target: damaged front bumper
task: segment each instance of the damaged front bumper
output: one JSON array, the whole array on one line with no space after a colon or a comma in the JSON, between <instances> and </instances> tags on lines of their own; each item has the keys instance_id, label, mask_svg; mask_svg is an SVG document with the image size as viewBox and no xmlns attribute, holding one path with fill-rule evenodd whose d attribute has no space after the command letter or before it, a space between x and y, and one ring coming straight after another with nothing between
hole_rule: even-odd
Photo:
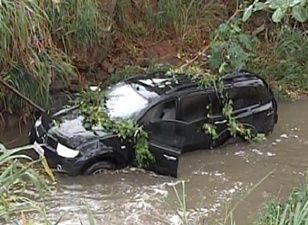
<instances>
[{"instance_id":1,"label":"damaged front bumper","mask_svg":"<svg viewBox=\"0 0 308 225\"><path fill-rule=\"evenodd\" d=\"M79 174L82 168L82 165L76 164L76 160L72 158L63 157L58 154L57 150L45 144L39 144L39 143L35 141L33 145L34 146L33 148L36 153L41 156L44 156L46 159L50 168L54 169L58 172L65 173L71 176L75 176Z\"/></svg>"}]
</instances>

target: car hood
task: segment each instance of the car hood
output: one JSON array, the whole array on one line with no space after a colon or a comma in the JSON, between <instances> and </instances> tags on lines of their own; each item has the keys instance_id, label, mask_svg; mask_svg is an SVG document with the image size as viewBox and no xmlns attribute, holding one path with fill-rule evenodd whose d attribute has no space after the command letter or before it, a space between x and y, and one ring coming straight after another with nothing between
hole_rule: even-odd
<instances>
[{"instance_id":1,"label":"car hood","mask_svg":"<svg viewBox=\"0 0 308 225\"><path fill-rule=\"evenodd\" d=\"M112 134L105 131L100 127L91 127L89 123L89 125L84 124L84 117L80 111L77 107L71 107L59 111L52 116L52 125L48 132L48 134L57 139L60 143L64 144L69 147L77 148L87 142L97 139L101 139L104 137L110 136ZM88 126L90 128L85 128Z\"/></svg>"}]
</instances>

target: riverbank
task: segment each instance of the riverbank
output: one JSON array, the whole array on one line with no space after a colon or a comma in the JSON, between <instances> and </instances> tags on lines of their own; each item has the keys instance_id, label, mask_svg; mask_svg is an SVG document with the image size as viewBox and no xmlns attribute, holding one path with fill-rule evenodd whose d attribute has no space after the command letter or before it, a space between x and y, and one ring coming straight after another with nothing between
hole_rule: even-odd
<instances>
[{"instance_id":1,"label":"riverbank","mask_svg":"<svg viewBox=\"0 0 308 225\"><path fill-rule=\"evenodd\" d=\"M121 0L96 1L84 0L82 4L75 0L68 4L63 1L23 1L19 4L12 4L7 0L0 6L4 13L2 26L1 59L0 72L2 80L16 89L37 104L49 109L52 104L51 97L53 92L74 92L86 87L91 83L99 83L109 81L110 77L132 66L143 68L151 68L160 63L169 63L175 66L188 65L201 67L206 70L210 69L213 74L244 68L260 74L266 78L281 98L296 97L302 93L307 93L308 84L307 65L308 49L307 24L286 22L282 25L273 22L267 12L255 12L251 21L241 23L241 15L246 5L238 5L234 2L224 0L214 1L189 1L165 0L161 1ZM0 90L0 113L14 113L29 118L34 109L1 85ZM31 9L31 13L24 13Z\"/></svg>"}]
</instances>

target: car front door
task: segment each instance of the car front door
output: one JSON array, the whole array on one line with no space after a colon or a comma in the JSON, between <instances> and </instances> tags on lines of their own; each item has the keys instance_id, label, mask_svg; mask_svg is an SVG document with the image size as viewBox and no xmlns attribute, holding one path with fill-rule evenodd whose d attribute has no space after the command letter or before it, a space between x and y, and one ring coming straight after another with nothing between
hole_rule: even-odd
<instances>
[{"instance_id":1,"label":"car front door","mask_svg":"<svg viewBox=\"0 0 308 225\"><path fill-rule=\"evenodd\" d=\"M177 176L177 170L179 158L182 150L185 127L185 124L177 120L178 110L178 98L173 98L159 103L151 108L144 116L141 120L145 130L149 136L149 144L150 150L153 155L156 161L150 165L150 169L160 174L166 175Z\"/></svg>"},{"instance_id":2,"label":"car front door","mask_svg":"<svg viewBox=\"0 0 308 225\"><path fill-rule=\"evenodd\" d=\"M206 133L203 128L204 124L209 122L208 115L211 109L211 101L209 93L202 91L191 93L185 95L180 98L179 116L179 120L186 124L186 134L184 140L183 147L183 151L186 152L192 151L200 149L206 149L210 148L212 144L212 140L211 136Z\"/></svg>"}]
</instances>

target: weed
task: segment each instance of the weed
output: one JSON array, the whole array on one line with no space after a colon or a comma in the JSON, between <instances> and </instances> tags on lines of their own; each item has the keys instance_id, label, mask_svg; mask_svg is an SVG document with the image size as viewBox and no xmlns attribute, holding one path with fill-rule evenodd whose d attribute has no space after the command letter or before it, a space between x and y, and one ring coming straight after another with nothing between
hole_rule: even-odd
<instances>
[{"instance_id":1,"label":"weed","mask_svg":"<svg viewBox=\"0 0 308 225\"><path fill-rule=\"evenodd\" d=\"M280 97L289 98L296 95L296 92L307 91L308 89L308 63L306 59L308 58L308 37L304 32L297 30L293 30L288 27L284 27L277 30L275 37L274 44L263 44L257 52L257 55L248 63L248 67L252 70L262 75L267 79L278 95Z\"/></svg>"},{"instance_id":2,"label":"weed","mask_svg":"<svg viewBox=\"0 0 308 225\"><path fill-rule=\"evenodd\" d=\"M56 1L45 0L41 1L23 1L2 0L0 6L0 76L6 79L23 94L27 96L46 107L49 105L49 91L50 87L56 79L63 81L65 88L68 84L68 81L78 73L73 63L76 62L80 65L85 56L89 61L97 53L97 62L98 56L102 56L103 49L100 49L101 53L96 51L97 47L106 44L106 36L109 30L104 30L108 23L108 21L101 8L101 1L84 0ZM21 109L25 105L19 102L14 96L5 100L7 108L14 108L17 104Z\"/></svg>"},{"instance_id":3,"label":"weed","mask_svg":"<svg viewBox=\"0 0 308 225\"><path fill-rule=\"evenodd\" d=\"M307 185L301 189L294 190L287 201L283 203L271 202L268 203L265 211L258 224L261 225L286 225L290 224L295 225L304 225L308 223L308 187Z\"/></svg>"},{"instance_id":4,"label":"weed","mask_svg":"<svg viewBox=\"0 0 308 225\"><path fill-rule=\"evenodd\" d=\"M20 148L8 150L2 145L0 145L0 170L1 174L0 179L0 218L7 220L10 216L18 214L22 212L29 212L31 211L42 212L41 207L38 203L33 200L31 200L27 194L26 190L34 190L38 193L40 197L44 197L43 192L44 191L48 190L47 185L47 181L40 173L35 170L33 166L39 162L35 161L20 152L31 148L31 146L27 146Z\"/></svg>"},{"instance_id":5,"label":"weed","mask_svg":"<svg viewBox=\"0 0 308 225\"><path fill-rule=\"evenodd\" d=\"M137 1L119 0L117 2L116 19L118 27L120 28L129 39L135 40L140 37L156 37L156 39L163 39L170 38L179 40L183 43L201 46L208 32L216 27L226 16L224 10L220 10L225 6L219 1L211 1L181 0L163 0L155 2L149 0L143 1Z\"/></svg>"},{"instance_id":6,"label":"weed","mask_svg":"<svg viewBox=\"0 0 308 225\"><path fill-rule=\"evenodd\" d=\"M67 57L64 52L56 48L52 39L51 26L51 18L42 10L49 6L47 1L15 1L5 0L1 1L0 8L1 13L0 18L0 73L1 77L5 77L11 82L14 87L20 88L21 92L28 95L31 98L41 98L43 103L49 93L49 87L54 79L59 79L67 81L69 76L74 76L76 72L70 61ZM20 81L20 76L25 77L24 81ZM34 89L28 93L29 87Z\"/></svg>"},{"instance_id":7,"label":"weed","mask_svg":"<svg viewBox=\"0 0 308 225\"><path fill-rule=\"evenodd\" d=\"M181 184L182 193L180 194L178 190L173 185L173 189L176 196L176 199L179 205L177 212L181 220L183 225L188 225L189 223L188 218L189 220L189 213L187 209L187 205L186 196L187 195L185 187L185 181L182 181Z\"/></svg>"}]
</instances>

